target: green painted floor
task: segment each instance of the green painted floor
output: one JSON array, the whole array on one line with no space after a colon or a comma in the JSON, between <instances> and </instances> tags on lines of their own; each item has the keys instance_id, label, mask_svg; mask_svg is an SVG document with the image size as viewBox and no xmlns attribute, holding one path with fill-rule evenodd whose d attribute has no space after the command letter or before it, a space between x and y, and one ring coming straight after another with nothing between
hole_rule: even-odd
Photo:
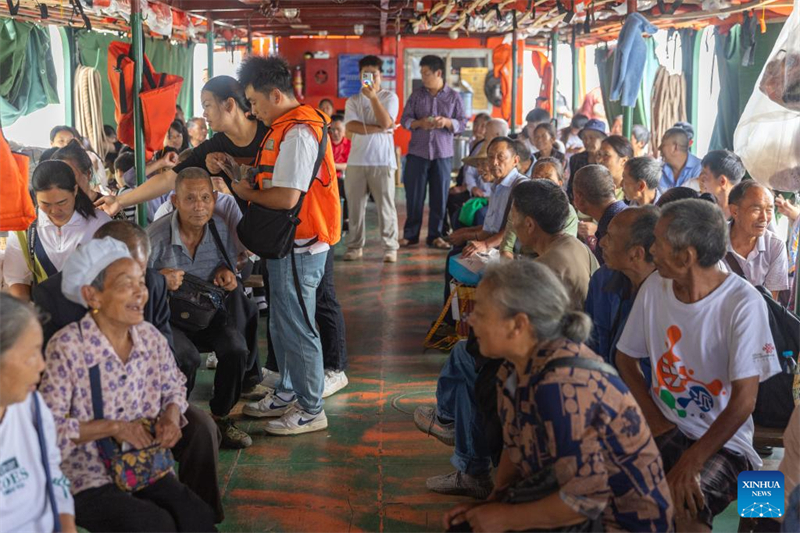
<instances>
[{"instance_id":1,"label":"green painted floor","mask_svg":"<svg viewBox=\"0 0 800 533\"><path fill-rule=\"evenodd\" d=\"M420 247L400 252L398 264L383 265L373 204L368 213L369 238L362 261L349 263L342 262L343 245L338 245L335 271L337 294L345 312L350 385L326 401L324 408L329 420L329 430L295 437L274 437L263 434L263 421L251 421L235 413L240 419L240 427L252 434L254 446L242 451L221 450L220 457L220 479L224 492L225 521L220 526L221 531L440 531L442 513L465 499L436 495L425 490L426 477L451 472L449 448L415 429L411 414L418 405L434 402L435 382L446 355L436 352L423 353L422 342L429 326L441 309L445 252ZM191 400L204 409L210 396L213 372L202 368ZM267 348L265 341L262 345L262 360Z\"/></svg>"},{"instance_id":2,"label":"green painted floor","mask_svg":"<svg viewBox=\"0 0 800 533\"><path fill-rule=\"evenodd\" d=\"M442 531L441 514L466 498L448 497L429 492L425 487L426 477L451 472L449 448L415 429L411 415L417 406L434 402L436 378L447 355L430 351L423 354L422 343L429 326L441 309L445 252L420 247L400 252L398 264L383 265L373 203L368 212L368 241L363 260L350 263L342 262L343 245L337 246L335 272L337 293L345 313L350 385L324 403L330 426L326 431L295 437L274 437L263 434L263 421L250 421L239 414L241 403L234 413L243 429L252 434L254 446L242 451L220 451L220 475L226 519L220 526L220 531L286 531L309 532L377 531ZM206 409L214 373L202 367L191 401ZM735 532L739 524L734 503L714 522L714 531ZM778 450L764 468L776 469L783 450ZM262 345L262 362L267 349L265 340ZM405 209L398 201L402 221Z\"/></svg>"}]
</instances>

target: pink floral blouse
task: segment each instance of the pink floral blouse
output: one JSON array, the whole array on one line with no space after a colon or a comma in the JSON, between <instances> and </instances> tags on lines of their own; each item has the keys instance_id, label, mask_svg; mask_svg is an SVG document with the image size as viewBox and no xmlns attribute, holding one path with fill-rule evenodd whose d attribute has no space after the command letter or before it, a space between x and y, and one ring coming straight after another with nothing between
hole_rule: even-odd
<instances>
[{"instance_id":1,"label":"pink floral blouse","mask_svg":"<svg viewBox=\"0 0 800 533\"><path fill-rule=\"evenodd\" d=\"M89 368L99 364L105 419L132 421L143 418L156 419L167 405L175 403L183 414L187 408L185 377L177 367L167 341L157 329L146 321L131 328L133 347L127 364L123 364L106 337L88 313L82 319L59 330L52 338L46 348L46 367L40 388L40 392L53 413L62 460L61 469L71 482L73 494L113 482L100 457L97 442L91 442L78 445L72 441L80 436L80 423L93 420Z\"/></svg>"}]
</instances>

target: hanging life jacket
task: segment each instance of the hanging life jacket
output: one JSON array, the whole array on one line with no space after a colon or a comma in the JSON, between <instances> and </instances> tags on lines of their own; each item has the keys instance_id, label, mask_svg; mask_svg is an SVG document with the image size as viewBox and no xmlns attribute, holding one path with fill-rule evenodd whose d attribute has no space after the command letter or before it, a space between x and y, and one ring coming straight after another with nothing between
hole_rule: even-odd
<instances>
[{"instance_id":1,"label":"hanging life jacket","mask_svg":"<svg viewBox=\"0 0 800 533\"><path fill-rule=\"evenodd\" d=\"M154 72L152 65L147 57L143 55L143 76L140 97L142 108L143 124L146 156L149 160L155 152L163 148L164 140L175 117L177 100L183 81L182 77L174 75ZM108 47L108 76L115 104L115 117L117 124L117 135L120 142L131 147L135 145L133 91L135 63L132 57L132 45L114 40Z\"/></svg>"},{"instance_id":2,"label":"hanging life jacket","mask_svg":"<svg viewBox=\"0 0 800 533\"><path fill-rule=\"evenodd\" d=\"M31 196L28 190L29 174L29 159L25 155L13 153L0 128L0 186L0 195L4 199L0 204L0 231L24 231L35 220L36 215Z\"/></svg>"},{"instance_id":3,"label":"hanging life jacket","mask_svg":"<svg viewBox=\"0 0 800 533\"><path fill-rule=\"evenodd\" d=\"M313 180L306 194L298 216L300 222L296 230L295 239L300 240L316 238L320 242L334 246L341 238L341 205L339 195L332 147L327 139L323 158L319 173ZM273 122L263 140L259 154L256 160L256 183L259 189L265 188L265 180L272 180L274 168L279 155L282 142L288 130L297 125L303 124L311 129L317 142L322 142L323 128L327 128L328 122L325 116L308 105L301 105Z\"/></svg>"}]
</instances>

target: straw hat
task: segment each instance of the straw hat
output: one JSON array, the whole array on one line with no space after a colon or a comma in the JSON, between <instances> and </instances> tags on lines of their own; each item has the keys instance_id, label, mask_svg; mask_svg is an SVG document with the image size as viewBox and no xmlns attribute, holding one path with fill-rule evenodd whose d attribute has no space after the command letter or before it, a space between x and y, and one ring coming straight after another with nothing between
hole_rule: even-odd
<instances>
[{"instance_id":1,"label":"straw hat","mask_svg":"<svg viewBox=\"0 0 800 533\"><path fill-rule=\"evenodd\" d=\"M481 147L475 155L469 156L463 159L462 162L465 165L476 167L479 163L488 159L488 153L487 149L489 143L484 141L481 146Z\"/></svg>"}]
</instances>

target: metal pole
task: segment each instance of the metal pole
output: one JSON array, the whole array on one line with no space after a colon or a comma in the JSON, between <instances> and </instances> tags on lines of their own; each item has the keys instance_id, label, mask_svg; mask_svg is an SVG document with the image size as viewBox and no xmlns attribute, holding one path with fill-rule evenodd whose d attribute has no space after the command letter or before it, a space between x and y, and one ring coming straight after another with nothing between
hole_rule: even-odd
<instances>
[{"instance_id":1,"label":"metal pole","mask_svg":"<svg viewBox=\"0 0 800 533\"><path fill-rule=\"evenodd\" d=\"M248 23L247 46L247 55L252 55L253 53L253 35L251 23L249 19L248 18Z\"/></svg>"},{"instance_id":2,"label":"metal pole","mask_svg":"<svg viewBox=\"0 0 800 533\"><path fill-rule=\"evenodd\" d=\"M578 110L581 104L580 99L580 88L581 84L579 59L580 60L579 50L577 46L576 37L577 33L574 25L573 27L571 48L572 56L572 99L573 113L577 113Z\"/></svg>"},{"instance_id":3,"label":"metal pole","mask_svg":"<svg viewBox=\"0 0 800 533\"><path fill-rule=\"evenodd\" d=\"M557 98L558 94L557 79L557 63L558 57L557 53L558 39L558 34L555 28L552 33L552 40L551 44L552 56L551 60L553 71L552 103L552 118L557 120Z\"/></svg>"},{"instance_id":4,"label":"metal pole","mask_svg":"<svg viewBox=\"0 0 800 533\"><path fill-rule=\"evenodd\" d=\"M135 141L134 146L135 164L137 185L141 185L146 181L145 168L145 143L143 125L143 118L140 97L143 72L144 43L143 38L141 4L142 0L131 0L131 20L132 42L132 52L135 65L133 84L134 126ZM140 226L145 227L147 223L147 203L140 203L137 208L137 219Z\"/></svg>"},{"instance_id":5,"label":"metal pole","mask_svg":"<svg viewBox=\"0 0 800 533\"><path fill-rule=\"evenodd\" d=\"M210 12L207 15L207 32L206 36L207 46L207 55L208 65L207 70L209 80L214 77L214 60L213 62L214 54L214 21Z\"/></svg>"},{"instance_id":6,"label":"metal pole","mask_svg":"<svg viewBox=\"0 0 800 533\"><path fill-rule=\"evenodd\" d=\"M515 132L517 123L517 103L518 81L518 62L517 58L518 52L518 48L516 22L516 12L514 12L513 17L514 21L512 35L512 68L511 91L511 108L510 127L512 132Z\"/></svg>"},{"instance_id":7,"label":"metal pole","mask_svg":"<svg viewBox=\"0 0 800 533\"><path fill-rule=\"evenodd\" d=\"M625 138L630 139L632 131L633 113L634 108L632 107L623 106L623 134ZM638 7L636 0L627 0L627 13L631 14L637 11Z\"/></svg>"}]
</instances>

